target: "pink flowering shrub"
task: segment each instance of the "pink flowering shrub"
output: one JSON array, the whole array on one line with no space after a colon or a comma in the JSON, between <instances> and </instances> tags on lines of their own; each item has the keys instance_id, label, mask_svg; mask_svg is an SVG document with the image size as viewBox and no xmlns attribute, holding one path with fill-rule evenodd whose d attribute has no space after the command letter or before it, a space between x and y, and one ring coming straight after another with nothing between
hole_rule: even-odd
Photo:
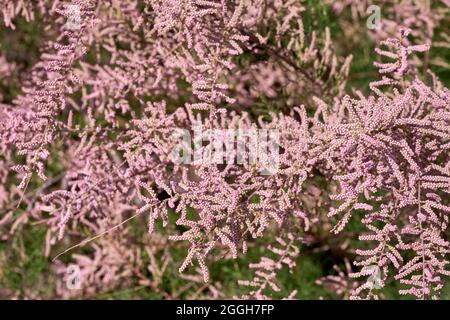
<instances>
[{"instance_id":1,"label":"pink flowering shrub","mask_svg":"<svg viewBox=\"0 0 450 320\"><path fill-rule=\"evenodd\" d=\"M168 299L181 297L188 287L169 292L163 288L164 276L170 265L177 265L180 277L212 298L227 298L222 283L211 275L211 268L221 260L243 260L251 248L266 248L260 259L249 264L253 277L235 279L247 292L234 298L266 299L281 291L278 275L282 270L294 271L305 250L330 256L337 265L316 282L344 299L383 299L385 285L398 283L398 294L421 299L439 299L450 274L449 264L450 166L450 89L430 68L434 65L449 70L449 62L432 51L434 46L449 49L450 3L444 0L427 5L420 1L374 1L383 9L382 28L368 31L376 48L369 56L377 73L365 88L354 86L351 70L353 57L329 26L319 27L307 17L318 13L311 1L267 0L130 0L14 1L0 0L2 31L10 33L19 32L19 24L38 26L36 58L26 64L0 45L0 241L7 242L37 225L46 227L42 255L52 259L51 273L57 277L54 298L97 298L103 293L125 288L134 281ZM264 175L268 163L236 161L241 155L236 149L226 153L227 162L201 162L188 152L191 162L174 161L179 145L176 132L194 133L200 128L224 132L262 130L279 134L276 170ZM362 31L349 28L366 15L366 1L320 1L323 6L340 18L344 37L358 39ZM65 285L71 276L66 269L77 265L82 286L73 291ZM211 149L212 141L203 135L196 153L207 154ZM10 297L37 298L34 293L12 292ZM146 221L146 233L136 234L136 226ZM285 298L297 298L295 290ZM172 247L184 255L173 255ZM187 298L197 298L197 290Z\"/></svg>"}]
</instances>

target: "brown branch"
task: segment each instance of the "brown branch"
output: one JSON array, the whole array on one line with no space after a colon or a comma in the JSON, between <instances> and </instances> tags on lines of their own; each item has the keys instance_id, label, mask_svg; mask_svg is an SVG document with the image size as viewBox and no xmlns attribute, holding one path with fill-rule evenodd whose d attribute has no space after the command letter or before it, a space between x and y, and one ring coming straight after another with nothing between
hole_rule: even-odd
<instances>
[{"instance_id":1,"label":"brown branch","mask_svg":"<svg viewBox=\"0 0 450 320\"><path fill-rule=\"evenodd\" d=\"M273 57L283 62L288 65L301 75L313 85L317 92L321 97L324 93L324 90L321 83L320 83L304 69L298 66L294 61L289 58L284 54L279 49L277 50L263 43L261 43L259 39L252 33L242 28L237 29L243 34L249 37L250 42Z\"/></svg>"}]
</instances>

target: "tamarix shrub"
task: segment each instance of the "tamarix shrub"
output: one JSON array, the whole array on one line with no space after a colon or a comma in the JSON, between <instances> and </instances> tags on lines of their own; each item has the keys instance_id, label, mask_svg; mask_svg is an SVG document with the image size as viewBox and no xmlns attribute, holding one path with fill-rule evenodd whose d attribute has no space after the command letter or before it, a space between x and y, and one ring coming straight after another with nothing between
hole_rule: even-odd
<instances>
[{"instance_id":1,"label":"tamarix shrub","mask_svg":"<svg viewBox=\"0 0 450 320\"><path fill-rule=\"evenodd\" d=\"M374 1L321 1L259 0L136 0L2 1L0 65L0 241L12 245L21 236L33 237L37 228L45 230L40 253L47 263L52 298L93 298L139 286L161 298L299 298L299 289L282 282L301 273L300 260L314 256L323 261L323 277L312 280L344 299L380 299L395 286L397 294L422 299L442 298L449 272L450 155L450 92L440 74L448 75L450 2L446 1ZM229 290L230 281L212 270L246 265L253 272L234 272L239 289ZM45 297L37 288L5 289L8 297L25 298ZM379 5L381 27L366 29L365 19L368 6ZM167 288L173 265L183 286ZM353 43L376 49L363 56L347 46ZM7 268L13 255L1 248L0 267ZM352 73L365 58L374 72ZM231 267L221 261L239 261Z\"/></svg>"}]
</instances>

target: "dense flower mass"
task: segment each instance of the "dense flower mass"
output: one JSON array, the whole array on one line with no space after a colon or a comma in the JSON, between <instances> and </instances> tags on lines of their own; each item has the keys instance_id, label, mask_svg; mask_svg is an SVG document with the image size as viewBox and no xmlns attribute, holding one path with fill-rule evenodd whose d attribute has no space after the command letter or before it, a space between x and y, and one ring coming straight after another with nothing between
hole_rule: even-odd
<instances>
[{"instance_id":1,"label":"dense flower mass","mask_svg":"<svg viewBox=\"0 0 450 320\"><path fill-rule=\"evenodd\" d=\"M448 288L450 243L450 90L444 76L449 73L450 23L450 1L370 1L381 9L380 28L366 29L368 1L220 0L0 0L1 20L0 77L0 242L13 245L17 238L43 229L45 234L39 244L55 283L53 298L97 298L106 293L141 286L163 298L197 298L201 293L210 298L278 298L284 284L277 277L287 269L293 278L304 255L316 255L333 263L316 283L344 299L384 299L386 288L396 286L396 294L422 299L439 299ZM247 261L259 253L258 260L247 264L252 273L237 273L235 281L242 287L231 296L215 271L223 261ZM263 144L249 136L246 144L235 143L234 134L259 131L277 133L277 155L261 153ZM351 71L358 58L370 60L374 73L362 75L363 85ZM185 286L169 290L165 284L171 265L175 265ZM40 298L43 292L5 288L7 297ZM208 134L219 131L227 148L215 161L205 161L221 145ZM0 247L0 298L2 294L2 267L11 263L12 255ZM79 271L79 286L72 290L70 268ZM358 40L375 49L357 56ZM285 298L297 299L297 288L289 288ZM180 146L180 132L195 138ZM276 156L276 167L267 168L267 163L269 156ZM188 152L189 161L175 161Z\"/></svg>"}]
</instances>

